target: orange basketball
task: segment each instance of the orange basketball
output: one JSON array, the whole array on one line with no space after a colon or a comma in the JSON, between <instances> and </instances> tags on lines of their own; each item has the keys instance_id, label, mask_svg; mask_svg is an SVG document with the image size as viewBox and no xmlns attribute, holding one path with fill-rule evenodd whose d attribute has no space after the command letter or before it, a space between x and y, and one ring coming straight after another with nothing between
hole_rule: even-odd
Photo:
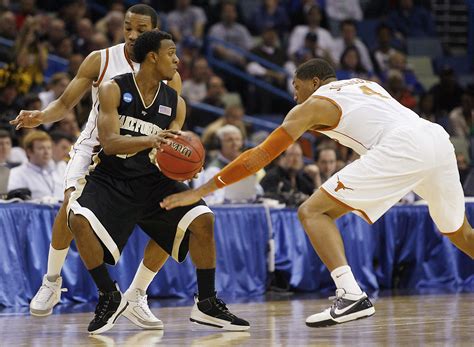
<instances>
[{"instance_id":1,"label":"orange basketball","mask_svg":"<svg viewBox=\"0 0 474 347\"><path fill-rule=\"evenodd\" d=\"M157 151L156 156L156 164L165 176L174 180L181 181L189 180L194 177L194 175L200 171L204 163L205 157L205 150L198 136L191 132L182 132L182 134L175 139L171 139L171 144L162 146L163 151Z\"/></svg>"}]
</instances>

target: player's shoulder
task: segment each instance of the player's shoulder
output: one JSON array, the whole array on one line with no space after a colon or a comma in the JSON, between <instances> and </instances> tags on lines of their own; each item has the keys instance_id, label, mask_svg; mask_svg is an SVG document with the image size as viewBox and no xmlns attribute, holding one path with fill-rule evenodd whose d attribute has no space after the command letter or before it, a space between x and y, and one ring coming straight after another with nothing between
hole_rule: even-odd
<instances>
[{"instance_id":1,"label":"player's shoulder","mask_svg":"<svg viewBox=\"0 0 474 347\"><path fill-rule=\"evenodd\" d=\"M120 87L118 83L117 83L115 79L110 79L112 80L103 81L100 86L99 89L99 96L103 96L108 97L108 96L112 97L120 93Z\"/></svg>"}]
</instances>

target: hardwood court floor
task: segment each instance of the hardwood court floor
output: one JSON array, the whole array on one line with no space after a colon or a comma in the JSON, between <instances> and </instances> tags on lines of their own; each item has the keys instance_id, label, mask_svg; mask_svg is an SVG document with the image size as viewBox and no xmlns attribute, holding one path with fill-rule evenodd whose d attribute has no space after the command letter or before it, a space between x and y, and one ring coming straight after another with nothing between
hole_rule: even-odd
<instances>
[{"instance_id":1,"label":"hardwood court floor","mask_svg":"<svg viewBox=\"0 0 474 347\"><path fill-rule=\"evenodd\" d=\"M62 313L43 318L30 317L27 313L0 311L0 346L101 346L105 347L120 346L249 346L257 347L268 346L464 346L474 346L474 294L451 294L449 295L427 295L383 297L376 301L376 313L373 317L333 327L316 329L306 327L304 323L306 316L328 307L329 301L322 299L308 299L295 296L284 301L267 301L252 303L230 305L233 312L251 321L251 328L246 332L224 332L215 329L194 325L189 322L190 307L172 307L152 308L153 312L165 323L165 331L143 331L133 325L123 316L119 319L113 329L103 335L89 336L86 330L93 313Z\"/></svg>"}]
</instances>

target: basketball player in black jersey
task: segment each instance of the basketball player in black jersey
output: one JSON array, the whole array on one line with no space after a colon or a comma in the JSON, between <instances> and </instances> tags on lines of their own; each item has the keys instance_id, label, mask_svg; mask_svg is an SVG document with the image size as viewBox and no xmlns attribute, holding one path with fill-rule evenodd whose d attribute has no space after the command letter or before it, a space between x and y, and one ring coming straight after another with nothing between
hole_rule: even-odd
<instances>
[{"instance_id":1,"label":"basketball player in black jersey","mask_svg":"<svg viewBox=\"0 0 474 347\"><path fill-rule=\"evenodd\" d=\"M175 137L185 120L185 102L172 88L161 82L172 78L176 71L179 60L176 55L176 47L169 34L155 30L142 34L137 40L134 48L136 60L142 65L137 75L131 73L118 76L102 85L99 91L100 111L98 121L99 138L103 149L94 159L95 164L86 177L79 182L76 190L72 195L68 207L69 223L81 256L99 290L99 299L94 318L89 324L88 331L97 334L109 330L126 307L127 302L109 276L105 263L115 264L136 224L179 263L185 259L190 243L196 251L190 255L197 268L199 297L191 312L191 321L230 330L247 330L250 324L229 312L223 301L217 298L214 289L215 258L208 254L215 254L213 235L213 214L202 200L193 205L170 211L162 210L158 203L168 195L189 189L185 184L166 178L151 161L149 156L152 149L157 149L170 138Z\"/></svg>"}]
</instances>

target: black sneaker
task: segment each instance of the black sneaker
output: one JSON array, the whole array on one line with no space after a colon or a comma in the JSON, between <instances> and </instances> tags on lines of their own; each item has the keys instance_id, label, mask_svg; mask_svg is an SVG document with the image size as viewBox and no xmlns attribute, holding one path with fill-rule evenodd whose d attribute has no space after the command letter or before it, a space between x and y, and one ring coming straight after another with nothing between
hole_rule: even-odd
<instances>
[{"instance_id":1,"label":"black sneaker","mask_svg":"<svg viewBox=\"0 0 474 347\"><path fill-rule=\"evenodd\" d=\"M335 300L332 306L324 311L310 316L306 320L306 325L310 327L324 327L347 322L371 316L375 313L375 309L365 293L359 295L349 294L342 289L336 289L336 297L329 298Z\"/></svg>"},{"instance_id":2,"label":"black sneaker","mask_svg":"<svg viewBox=\"0 0 474 347\"><path fill-rule=\"evenodd\" d=\"M128 304L127 300L122 295L117 286L117 290L112 292L105 293L99 292L99 300L95 310L95 315L93 320L89 324L88 329L89 333L94 334L99 334L107 331L112 328L120 314L124 311Z\"/></svg>"},{"instance_id":3,"label":"black sneaker","mask_svg":"<svg viewBox=\"0 0 474 347\"><path fill-rule=\"evenodd\" d=\"M230 312L223 301L214 296L201 301L199 301L195 297L195 303L192 309L190 320L192 322L219 328L229 331L241 331L248 330L250 326L249 322L239 318Z\"/></svg>"}]
</instances>

